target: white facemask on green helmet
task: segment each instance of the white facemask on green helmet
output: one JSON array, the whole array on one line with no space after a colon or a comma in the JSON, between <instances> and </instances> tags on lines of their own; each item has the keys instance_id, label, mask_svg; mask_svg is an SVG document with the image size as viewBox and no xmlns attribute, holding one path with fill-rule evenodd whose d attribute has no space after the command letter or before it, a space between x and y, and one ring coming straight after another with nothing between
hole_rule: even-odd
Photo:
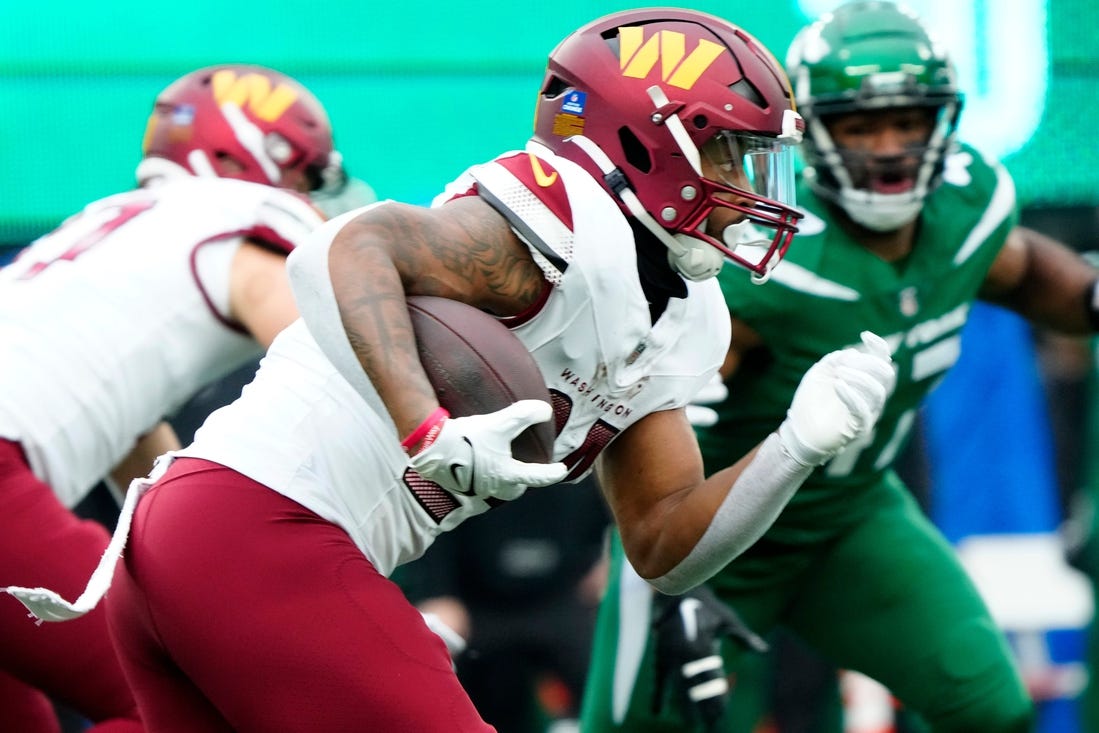
<instances>
[{"instance_id":1,"label":"white facemask on green helmet","mask_svg":"<svg viewBox=\"0 0 1099 733\"><path fill-rule=\"evenodd\" d=\"M892 231L914 220L922 209L924 199L941 181L945 157L954 143L962 100L951 59L912 12L895 3L870 0L845 4L800 31L789 48L786 64L798 107L807 124L803 148L806 181L821 196L838 204L855 222L875 231ZM913 186L901 193L881 193L862 186L851 165L851 157L837 147L824 121L830 117L847 113L913 107L932 108L936 114L927 144L918 151L919 161Z\"/></svg>"}]
</instances>

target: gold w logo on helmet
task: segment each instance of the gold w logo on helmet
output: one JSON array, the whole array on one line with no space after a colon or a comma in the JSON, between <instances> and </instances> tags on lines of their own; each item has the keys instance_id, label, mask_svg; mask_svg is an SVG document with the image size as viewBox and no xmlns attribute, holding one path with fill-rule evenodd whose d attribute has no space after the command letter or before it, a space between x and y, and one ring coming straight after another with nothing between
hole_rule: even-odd
<instances>
[{"instance_id":1,"label":"gold w logo on helmet","mask_svg":"<svg viewBox=\"0 0 1099 733\"><path fill-rule=\"evenodd\" d=\"M262 74L247 73L238 77L234 71L229 69L222 69L215 72L212 78L213 95L218 104L232 103L243 109L248 109L256 117L268 123L278 120L298 98L298 91L285 84L280 84L272 89L270 80Z\"/></svg>"},{"instance_id":2,"label":"gold w logo on helmet","mask_svg":"<svg viewBox=\"0 0 1099 733\"><path fill-rule=\"evenodd\" d=\"M724 46L705 39L700 39L697 46L687 55L686 50L686 37L681 33L667 30L659 31L645 40L642 27L619 27L620 67L624 76L641 79L647 77L659 60L661 64L661 78L665 83L684 89L690 89L719 56L727 50Z\"/></svg>"}]
</instances>

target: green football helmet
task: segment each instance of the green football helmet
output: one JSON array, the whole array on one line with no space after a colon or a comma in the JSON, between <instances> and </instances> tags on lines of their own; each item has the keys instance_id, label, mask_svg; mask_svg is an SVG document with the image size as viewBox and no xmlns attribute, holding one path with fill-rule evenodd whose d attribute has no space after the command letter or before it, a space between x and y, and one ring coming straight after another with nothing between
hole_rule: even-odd
<instances>
[{"instance_id":1,"label":"green football helmet","mask_svg":"<svg viewBox=\"0 0 1099 733\"><path fill-rule=\"evenodd\" d=\"M893 231L918 217L926 196L941 180L945 156L954 144L962 100L952 62L914 13L900 5L880 0L860 0L843 5L800 31L789 48L786 65L800 113L806 121L807 133L802 147L806 179L818 194L839 204L855 222L875 231ZM891 108L932 107L936 112L933 130L925 146L918 151L920 162L911 188L901 193L880 193L856 187L852 172L857 156L836 147L825 123L831 116Z\"/></svg>"}]
</instances>

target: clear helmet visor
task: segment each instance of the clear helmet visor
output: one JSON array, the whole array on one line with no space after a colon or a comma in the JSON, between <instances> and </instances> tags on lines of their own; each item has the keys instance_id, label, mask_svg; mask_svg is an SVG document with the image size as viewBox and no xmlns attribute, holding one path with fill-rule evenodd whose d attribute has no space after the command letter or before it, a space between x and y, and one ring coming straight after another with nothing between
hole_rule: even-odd
<instances>
[{"instance_id":1,"label":"clear helmet visor","mask_svg":"<svg viewBox=\"0 0 1099 733\"><path fill-rule=\"evenodd\" d=\"M704 176L732 189L748 192L758 197L792 207L795 203L795 146L786 140L736 131L727 131L718 134L701 147Z\"/></svg>"},{"instance_id":2,"label":"clear helmet visor","mask_svg":"<svg viewBox=\"0 0 1099 733\"><path fill-rule=\"evenodd\" d=\"M701 207L699 220L687 224L690 236L703 240L715 248L726 258L750 270L759 281L766 279L785 253L801 215L795 210L795 145L801 140L763 136L744 132L724 131L705 143L699 150L702 173L701 181L709 207Z\"/></svg>"}]
</instances>

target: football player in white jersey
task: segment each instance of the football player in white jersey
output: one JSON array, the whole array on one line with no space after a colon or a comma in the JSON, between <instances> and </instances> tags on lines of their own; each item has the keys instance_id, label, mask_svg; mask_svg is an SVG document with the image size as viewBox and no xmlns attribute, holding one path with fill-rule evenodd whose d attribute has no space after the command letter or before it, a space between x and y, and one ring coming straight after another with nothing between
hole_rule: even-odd
<instances>
[{"instance_id":1,"label":"football player in white jersey","mask_svg":"<svg viewBox=\"0 0 1099 733\"><path fill-rule=\"evenodd\" d=\"M808 371L783 426L735 464L707 478L684 406L719 368L730 339L729 320L714 275L728 259L766 278L794 232L792 150L802 129L784 73L768 51L742 29L701 12L664 8L614 13L572 32L551 54L528 147L471 168L428 208L385 202L335 218L290 258L291 279L303 318L279 334L241 398L211 415L188 448L161 459L149 480L132 485L112 547L83 595L71 602L43 588L11 589L42 619L65 620L92 608L117 573L106 604L117 649L150 727L158 731L489 731L462 690L444 645L386 576L398 565L417 558L438 534L531 487L580 479L598 462L600 482L634 567L658 589L674 593L699 584L757 538L812 468L872 428L894 377L885 342L868 333L863 346L832 353ZM496 413L452 418L441 408L417 356L405 299L411 295L443 295L495 314L528 347L542 371L554 404L522 400ZM525 426L555 419L554 463L529 465L511 457L510 442ZM130 531L124 560L114 563Z\"/></svg>"},{"instance_id":2,"label":"football player in white jersey","mask_svg":"<svg viewBox=\"0 0 1099 733\"><path fill-rule=\"evenodd\" d=\"M111 470L118 486L148 472L156 455L177 445L169 428L157 425L201 387L260 355L275 335L297 315L285 268L285 256L324 220L303 193L322 187L340 168L327 115L318 100L298 82L276 71L256 66L228 65L197 70L180 78L159 95L147 124L136 189L95 201L25 249L0 275L0 505L0 574L5 582L46 584L78 592L108 545L109 532L96 522L80 520L71 510ZM33 625L20 604L9 598L0 603L0 729L28 733L58 730L48 695L95 723L94 731L142 731L134 700L112 649L101 609L71 624Z\"/></svg>"}]
</instances>

